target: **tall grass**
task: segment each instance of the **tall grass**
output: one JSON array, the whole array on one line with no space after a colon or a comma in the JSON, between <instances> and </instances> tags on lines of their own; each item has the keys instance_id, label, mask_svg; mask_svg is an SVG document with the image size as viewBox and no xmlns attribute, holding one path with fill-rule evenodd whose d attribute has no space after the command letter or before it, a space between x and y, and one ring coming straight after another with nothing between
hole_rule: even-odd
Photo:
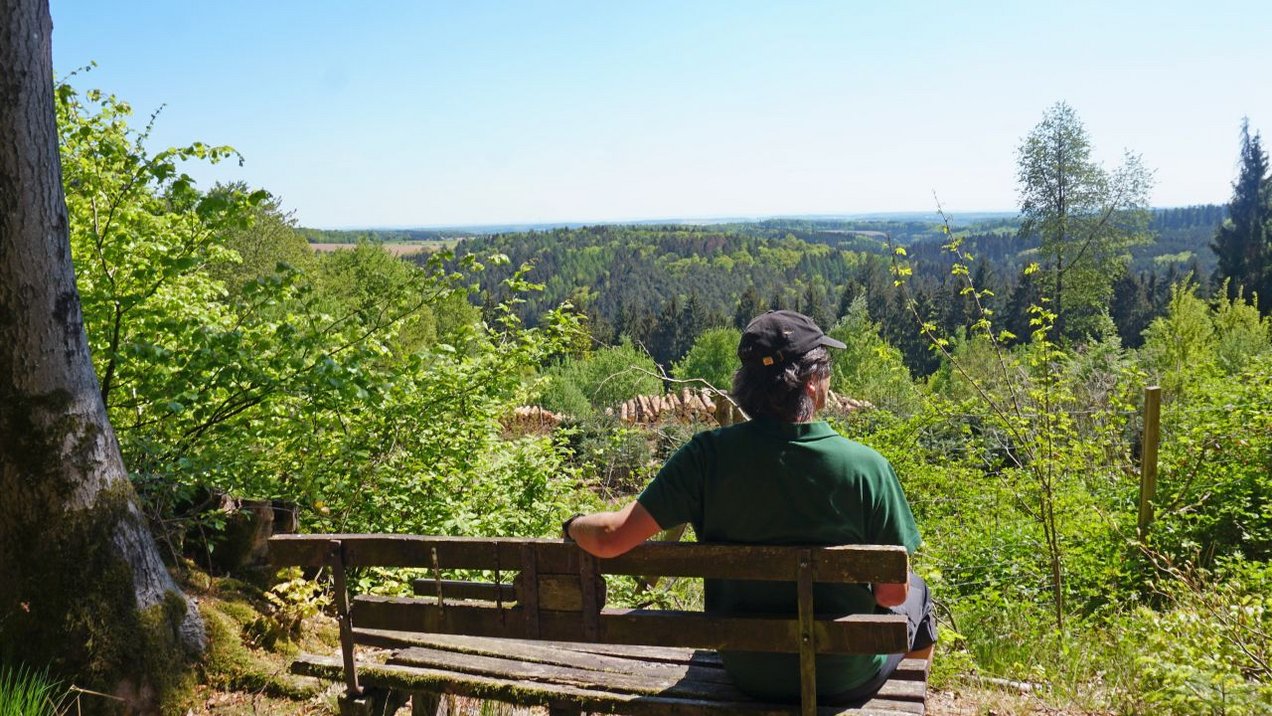
<instances>
[{"instance_id":1,"label":"tall grass","mask_svg":"<svg viewBox=\"0 0 1272 716\"><path fill-rule=\"evenodd\" d=\"M23 665L0 664L0 716L60 716L66 712L62 703L65 693L59 681L48 674L47 670L35 670Z\"/></svg>"}]
</instances>

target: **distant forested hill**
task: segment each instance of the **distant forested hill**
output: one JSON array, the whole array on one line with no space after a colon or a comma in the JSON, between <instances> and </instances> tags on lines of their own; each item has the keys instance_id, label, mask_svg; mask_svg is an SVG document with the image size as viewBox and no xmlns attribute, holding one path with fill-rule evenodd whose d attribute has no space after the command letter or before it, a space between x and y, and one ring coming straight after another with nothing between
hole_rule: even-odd
<instances>
[{"instance_id":1,"label":"distant forested hill","mask_svg":"<svg viewBox=\"0 0 1272 716\"><path fill-rule=\"evenodd\" d=\"M913 340L913 313L905 301L912 297L923 316L949 328L962 325L971 309L949 271L955 259L941 247L948 241L941 224L912 221L777 220L710 225L607 225L497 234L466 239L457 245L457 253L484 257L494 252L508 255L510 264L488 268L480 278L480 300L491 305L504 299L502 283L523 262L533 266L526 278L545 286L518 307L522 319L533 325L548 310L567 300L589 316L593 336L610 343L625 335L643 343L660 363L678 359L702 331L715 326L737 325L766 308L792 308L831 326L846 311L854 296L866 296L871 317L880 322L886 337L902 349L912 370L923 375L935 362L924 344ZM1163 309L1170 284L1191 272L1204 282L1215 264L1208 244L1224 212L1223 206L1200 206L1154 211L1150 229L1160 240L1136 249L1111 314L1129 344L1137 346L1144 324ZM963 249L974 256L974 278L979 286L991 289L1003 323L1019 335L1028 335L1027 307L1040 289L1022 276L1023 268L1036 258L1037 240L1021 236L1017 219L994 217L950 228L964 239ZM906 246L911 275L904 295L893 284L891 246Z\"/></svg>"},{"instance_id":2,"label":"distant forested hill","mask_svg":"<svg viewBox=\"0 0 1272 716\"><path fill-rule=\"evenodd\" d=\"M1137 247L1132 253L1132 271L1147 271L1157 267L1166 267L1172 264L1190 266L1195 265L1199 273L1205 276L1212 274L1216 267L1216 255L1210 247L1217 229L1226 217L1227 207L1222 205L1197 205L1186 207L1154 210L1149 229L1156 241L1147 246Z\"/></svg>"},{"instance_id":3,"label":"distant forested hill","mask_svg":"<svg viewBox=\"0 0 1272 716\"><path fill-rule=\"evenodd\" d=\"M683 337L670 337L658 357L676 357L701 330L714 325L731 324L745 293L750 295L748 312L762 305L799 306L833 321L838 302L837 287L842 286L862 256L852 235L825 236L820 244L802 240L790 234L759 236L714 226L598 226L475 238L461 243L457 251L482 256L495 252L508 255L511 265L488 268L480 281L488 300L498 301L501 282L522 262L534 265L527 278L544 285L544 292L533 294L519 307L523 318L533 323L545 311L567 299L592 316L593 330L606 340L620 334L648 338L660 325L677 324ZM882 243L873 242L871 249L882 254Z\"/></svg>"}]
</instances>

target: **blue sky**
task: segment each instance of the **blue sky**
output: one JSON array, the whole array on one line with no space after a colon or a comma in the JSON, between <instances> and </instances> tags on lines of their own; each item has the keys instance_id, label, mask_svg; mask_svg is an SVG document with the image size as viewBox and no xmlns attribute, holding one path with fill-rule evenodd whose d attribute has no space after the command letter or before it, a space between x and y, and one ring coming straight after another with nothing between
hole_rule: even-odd
<instances>
[{"instance_id":1,"label":"blue sky","mask_svg":"<svg viewBox=\"0 0 1272 716\"><path fill-rule=\"evenodd\" d=\"M61 74L94 60L100 66L74 83L108 90L129 101L142 118L165 105L152 140L155 147L198 140L234 145L247 158L243 167L191 168L202 183L238 178L276 193L303 225L321 227L413 226L933 210L933 192L953 212L1015 209L1015 148L1049 105L1064 99L1085 122L1099 158L1112 165L1129 148L1157 173L1152 202L1160 207L1227 200L1236 168L1240 118L1271 134L1272 6L1267 0L1191 2L883 2L608 1L574 2L153 2L52 0L54 65Z\"/></svg>"}]
</instances>

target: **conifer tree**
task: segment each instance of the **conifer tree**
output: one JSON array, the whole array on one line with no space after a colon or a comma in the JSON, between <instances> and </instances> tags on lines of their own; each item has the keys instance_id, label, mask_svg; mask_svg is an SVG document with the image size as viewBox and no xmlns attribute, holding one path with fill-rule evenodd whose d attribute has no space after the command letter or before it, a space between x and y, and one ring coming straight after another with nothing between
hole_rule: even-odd
<instances>
[{"instance_id":1,"label":"conifer tree","mask_svg":"<svg viewBox=\"0 0 1272 716\"><path fill-rule=\"evenodd\" d=\"M767 310L767 306L752 283L743 292L736 307L734 319L734 326L740 330L745 329L751 320Z\"/></svg>"},{"instance_id":2,"label":"conifer tree","mask_svg":"<svg viewBox=\"0 0 1272 716\"><path fill-rule=\"evenodd\" d=\"M1241 129L1241 164L1238 176L1233 185L1233 196L1228 205L1228 216L1218 230L1211 246L1219 259L1215 277L1220 281L1228 279L1229 299L1244 289L1244 294L1258 293L1264 314L1272 307L1272 229L1272 181L1269 177L1268 157L1261 145L1260 134L1250 134L1248 119L1243 119Z\"/></svg>"}]
</instances>

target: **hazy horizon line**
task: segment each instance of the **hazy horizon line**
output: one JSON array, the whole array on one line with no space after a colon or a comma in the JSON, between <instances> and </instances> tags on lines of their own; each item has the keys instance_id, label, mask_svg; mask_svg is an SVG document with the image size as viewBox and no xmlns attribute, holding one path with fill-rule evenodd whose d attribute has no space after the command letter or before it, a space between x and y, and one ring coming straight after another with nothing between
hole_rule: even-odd
<instances>
[{"instance_id":1,"label":"hazy horizon line","mask_svg":"<svg viewBox=\"0 0 1272 716\"><path fill-rule=\"evenodd\" d=\"M663 224L671 225L716 224L740 222L756 222L788 219L793 220L902 220L912 218L940 219L941 213L935 210L919 211L889 211L845 213L770 214L762 215L716 215L640 218L526 221L497 221L478 223L312 226L302 226L298 228L332 231L426 231L525 228L575 228L589 226L612 225ZM1019 216L1019 211L989 210L979 211L978 210L945 212L945 216L952 220L962 217L980 217L991 218ZM1209 203L1149 207L1150 211L1214 205Z\"/></svg>"}]
</instances>

